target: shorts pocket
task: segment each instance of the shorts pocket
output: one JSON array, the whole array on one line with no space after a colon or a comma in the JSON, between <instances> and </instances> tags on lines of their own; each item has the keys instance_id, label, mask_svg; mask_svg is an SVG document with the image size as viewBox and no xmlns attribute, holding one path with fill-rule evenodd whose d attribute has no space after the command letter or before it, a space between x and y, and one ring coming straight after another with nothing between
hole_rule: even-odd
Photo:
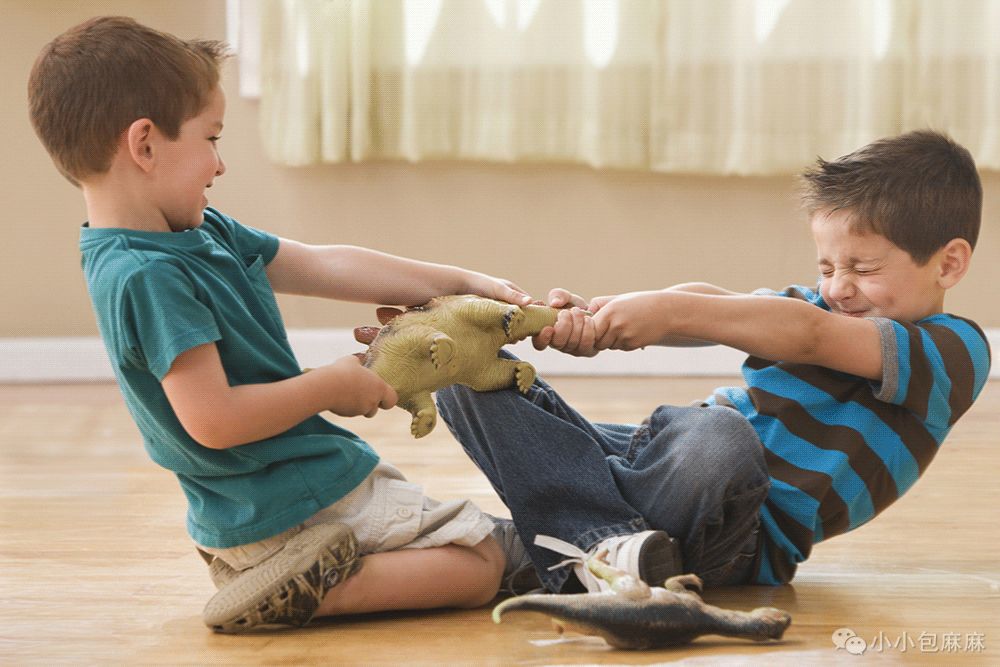
<instances>
[{"instance_id":1,"label":"shorts pocket","mask_svg":"<svg viewBox=\"0 0 1000 667\"><path fill-rule=\"evenodd\" d=\"M379 552L399 549L415 540L420 533L423 505L423 490L420 485L402 480L381 478L376 481L376 492L381 501L382 528L381 534L372 536L372 540L377 542L372 550Z\"/></svg>"}]
</instances>

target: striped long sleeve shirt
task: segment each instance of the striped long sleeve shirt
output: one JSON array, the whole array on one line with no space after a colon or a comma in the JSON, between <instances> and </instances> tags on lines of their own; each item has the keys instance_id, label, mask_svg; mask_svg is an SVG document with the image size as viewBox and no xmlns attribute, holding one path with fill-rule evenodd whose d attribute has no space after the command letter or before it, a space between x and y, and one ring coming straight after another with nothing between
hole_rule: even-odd
<instances>
[{"instance_id":1,"label":"striped long sleeve shirt","mask_svg":"<svg viewBox=\"0 0 1000 667\"><path fill-rule=\"evenodd\" d=\"M750 421L763 443L772 487L760 511L763 537L755 580L761 584L780 584L792 580L798 564L809 557L813 544L864 525L901 496L925 470L954 423L969 409L987 381L991 359L986 336L974 322L948 314L937 314L916 322L901 322L883 318L871 318L880 332L884 375L878 382L817 366L748 357L741 370L747 387L720 387L707 402L736 408ZM779 292L757 292L805 300L829 311L818 292L798 285Z\"/></svg>"}]
</instances>

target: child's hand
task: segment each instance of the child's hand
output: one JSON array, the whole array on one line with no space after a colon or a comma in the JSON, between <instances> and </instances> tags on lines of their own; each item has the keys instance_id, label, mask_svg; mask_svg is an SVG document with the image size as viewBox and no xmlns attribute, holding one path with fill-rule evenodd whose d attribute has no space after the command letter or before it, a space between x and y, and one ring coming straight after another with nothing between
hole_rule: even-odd
<instances>
[{"instance_id":1,"label":"child's hand","mask_svg":"<svg viewBox=\"0 0 1000 667\"><path fill-rule=\"evenodd\" d=\"M588 303L582 297L562 288L553 288L548 295L548 306L555 308L563 308L569 306L574 306L585 310L589 310Z\"/></svg>"},{"instance_id":2,"label":"child's hand","mask_svg":"<svg viewBox=\"0 0 1000 667\"><path fill-rule=\"evenodd\" d=\"M556 326L560 324L558 320L556 325L546 327L532 338L532 343L536 350L542 350L550 346L554 338L563 343L573 337L573 331L566 329L573 325L564 320L561 326L558 337L556 337ZM567 308L567 313L569 308L587 309L588 305L585 299L562 288L553 288L548 295L548 305L553 308ZM563 351L568 351L561 347L554 345L552 346Z\"/></svg>"},{"instance_id":3,"label":"child's hand","mask_svg":"<svg viewBox=\"0 0 1000 667\"><path fill-rule=\"evenodd\" d=\"M527 305L533 303L533 298L518 286L509 280L496 278L485 274L472 272L468 279L464 293L474 294L503 301L520 306Z\"/></svg>"},{"instance_id":4,"label":"child's hand","mask_svg":"<svg viewBox=\"0 0 1000 667\"><path fill-rule=\"evenodd\" d=\"M532 339L536 349L543 349L548 346L574 356L593 357L600 351L595 345L598 336L595 328L593 319L588 312L577 307L571 307L560 312L554 326L546 328Z\"/></svg>"},{"instance_id":5,"label":"child's hand","mask_svg":"<svg viewBox=\"0 0 1000 667\"><path fill-rule=\"evenodd\" d=\"M657 343L668 333L660 315L663 293L659 291L644 291L624 294L612 297L596 297L591 303L592 319L596 337L595 346L597 350L610 349L633 350Z\"/></svg>"},{"instance_id":6,"label":"child's hand","mask_svg":"<svg viewBox=\"0 0 1000 667\"><path fill-rule=\"evenodd\" d=\"M353 354L339 359L325 368L332 376L330 396L331 402L327 409L336 414L346 417L362 415L366 417L374 417L380 409L389 409L395 406L398 399L396 391L375 373L362 365L360 359Z\"/></svg>"}]
</instances>

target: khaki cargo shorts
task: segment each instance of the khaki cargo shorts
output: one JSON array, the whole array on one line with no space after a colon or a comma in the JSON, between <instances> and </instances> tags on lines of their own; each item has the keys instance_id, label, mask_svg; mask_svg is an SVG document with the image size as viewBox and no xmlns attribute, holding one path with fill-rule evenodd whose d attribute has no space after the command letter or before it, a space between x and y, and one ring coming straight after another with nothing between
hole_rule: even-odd
<instances>
[{"instance_id":1,"label":"khaki cargo shorts","mask_svg":"<svg viewBox=\"0 0 1000 667\"><path fill-rule=\"evenodd\" d=\"M469 499L442 502L426 497L421 486L407 481L400 471L389 463L381 462L361 484L342 499L318 512L301 524L262 541L229 548L197 547L202 551L218 558L238 571L257 565L278 552L287 541L307 527L324 523L341 523L350 527L358 541L360 555L386 551L435 547L451 544L474 546L491 533L494 523Z\"/></svg>"}]
</instances>

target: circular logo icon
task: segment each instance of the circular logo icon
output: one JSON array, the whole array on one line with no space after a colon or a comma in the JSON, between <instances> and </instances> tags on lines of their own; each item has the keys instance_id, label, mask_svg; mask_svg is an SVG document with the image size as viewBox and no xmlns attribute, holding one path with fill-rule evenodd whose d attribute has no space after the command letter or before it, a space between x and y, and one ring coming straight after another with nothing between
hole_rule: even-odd
<instances>
[{"instance_id":1,"label":"circular logo icon","mask_svg":"<svg viewBox=\"0 0 1000 667\"><path fill-rule=\"evenodd\" d=\"M839 649L845 649L846 641L851 638L856 636L856 633L852 630L848 628L840 628L832 633L832 640L835 646Z\"/></svg>"},{"instance_id":2,"label":"circular logo icon","mask_svg":"<svg viewBox=\"0 0 1000 667\"><path fill-rule=\"evenodd\" d=\"M848 638L845 642L845 650L852 655L861 655L866 651L867 647L866 641L862 637L856 636Z\"/></svg>"}]
</instances>

